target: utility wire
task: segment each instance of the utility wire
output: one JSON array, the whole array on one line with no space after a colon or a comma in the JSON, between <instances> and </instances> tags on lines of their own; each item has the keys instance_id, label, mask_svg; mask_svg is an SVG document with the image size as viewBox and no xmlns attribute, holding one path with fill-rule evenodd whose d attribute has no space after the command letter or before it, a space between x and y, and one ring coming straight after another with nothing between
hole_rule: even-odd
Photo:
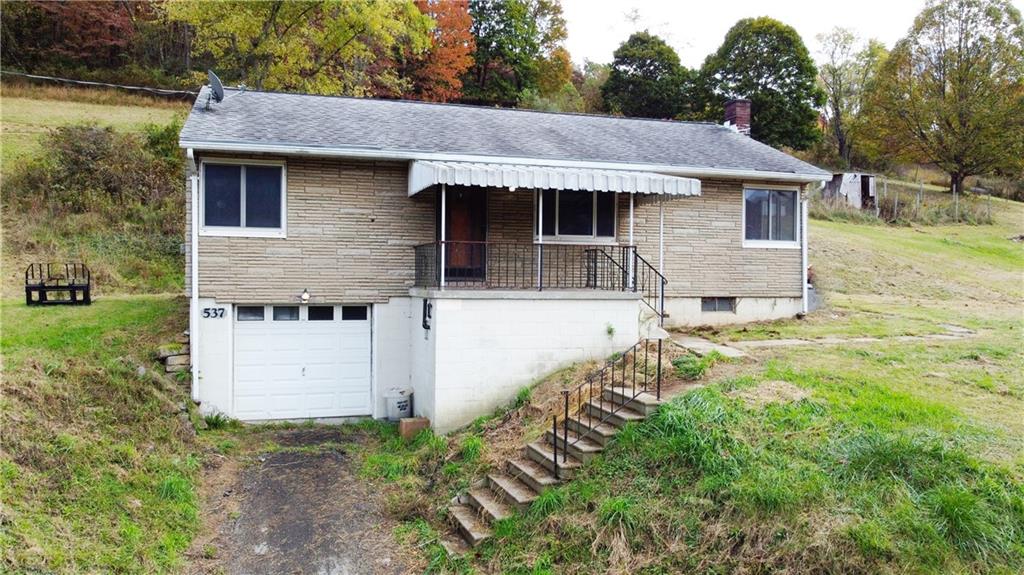
<instances>
[{"instance_id":1,"label":"utility wire","mask_svg":"<svg viewBox=\"0 0 1024 575\"><path fill-rule=\"evenodd\" d=\"M192 96L198 95L198 92L193 91L164 89L138 86L131 86L91 81L80 80L22 73L4 70L0 70L0 75L20 77L36 80L87 86L112 88L133 91L144 92L159 96L175 97Z\"/></svg>"}]
</instances>

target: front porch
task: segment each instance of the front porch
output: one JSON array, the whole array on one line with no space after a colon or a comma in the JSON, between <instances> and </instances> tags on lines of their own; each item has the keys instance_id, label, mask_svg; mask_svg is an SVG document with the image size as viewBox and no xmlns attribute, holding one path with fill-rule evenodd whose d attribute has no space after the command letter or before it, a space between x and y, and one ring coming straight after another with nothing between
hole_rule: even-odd
<instances>
[{"instance_id":1,"label":"front porch","mask_svg":"<svg viewBox=\"0 0 1024 575\"><path fill-rule=\"evenodd\" d=\"M415 287L436 290L501 290L634 292L655 313L662 317L666 279L660 270L662 254L641 254L634 242L634 207L637 201L662 202L669 197L699 195L700 181L661 174L541 166L417 161L410 168L409 195L433 194L435 241L415 246ZM662 224L660 245L663 252L664 229Z\"/></svg>"}]
</instances>

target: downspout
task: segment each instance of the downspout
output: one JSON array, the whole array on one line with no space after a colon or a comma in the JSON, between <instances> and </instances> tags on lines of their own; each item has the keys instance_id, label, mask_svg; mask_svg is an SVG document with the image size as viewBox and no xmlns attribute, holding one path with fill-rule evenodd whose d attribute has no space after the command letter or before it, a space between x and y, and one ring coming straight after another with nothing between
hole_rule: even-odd
<instances>
[{"instance_id":1,"label":"downspout","mask_svg":"<svg viewBox=\"0 0 1024 575\"><path fill-rule=\"evenodd\" d=\"M200 354L199 311L198 294L199 296L198 233L198 211L199 207L198 192L199 176L193 149L189 147L186 151L187 167L190 177L190 201L191 205L190 240L190 310L189 337L191 372L192 379L191 390L192 401L198 402L200 396L199 391L200 377L199 358Z\"/></svg>"},{"instance_id":2,"label":"downspout","mask_svg":"<svg viewBox=\"0 0 1024 575\"><path fill-rule=\"evenodd\" d=\"M802 271L801 275L802 281L802 313L807 314L809 310L808 289L808 200L804 198L801 205L801 243Z\"/></svg>"}]
</instances>

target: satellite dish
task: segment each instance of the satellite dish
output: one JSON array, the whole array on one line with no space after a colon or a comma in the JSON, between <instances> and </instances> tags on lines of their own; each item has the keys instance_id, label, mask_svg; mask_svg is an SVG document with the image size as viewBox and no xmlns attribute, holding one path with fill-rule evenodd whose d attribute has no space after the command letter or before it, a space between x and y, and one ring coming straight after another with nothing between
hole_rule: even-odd
<instances>
[{"instance_id":1,"label":"satellite dish","mask_svg":"<svg viewBox=\"0 0 1024 575\"><path fill-rule=\"evenodd\" d=\"M212 70L208 70L208 81L212 91L212 97L215 102L220 103L224 97L224 90L222 82Z\"/></svg>"}]
</instances>

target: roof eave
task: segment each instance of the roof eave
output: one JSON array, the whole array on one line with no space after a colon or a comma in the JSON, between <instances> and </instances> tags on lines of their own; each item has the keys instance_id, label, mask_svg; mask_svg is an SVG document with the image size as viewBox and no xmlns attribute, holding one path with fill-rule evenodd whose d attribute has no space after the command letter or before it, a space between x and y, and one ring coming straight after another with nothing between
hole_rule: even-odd
<instances>
[{"instance_id":1,"label":"roof eave","mask_svg":"<svg viewBox=\"0 0 1024 575\"><path fill-rule=\"evenodd\" d=\"M183 138L179 140L179 146L199 151L301 155L355 159L408 161L413 160L425 160L520 164L547 166L617 170L639 170L688 177L739 179L810 183L827 181L833 178L831 174L820 170L816 172L782 172L742 169L649 164L641 163L571 160L442 153L358 147L325 147L284 144L265 144L217 141L188 140Z\"/></svg>"}]
</instances>

